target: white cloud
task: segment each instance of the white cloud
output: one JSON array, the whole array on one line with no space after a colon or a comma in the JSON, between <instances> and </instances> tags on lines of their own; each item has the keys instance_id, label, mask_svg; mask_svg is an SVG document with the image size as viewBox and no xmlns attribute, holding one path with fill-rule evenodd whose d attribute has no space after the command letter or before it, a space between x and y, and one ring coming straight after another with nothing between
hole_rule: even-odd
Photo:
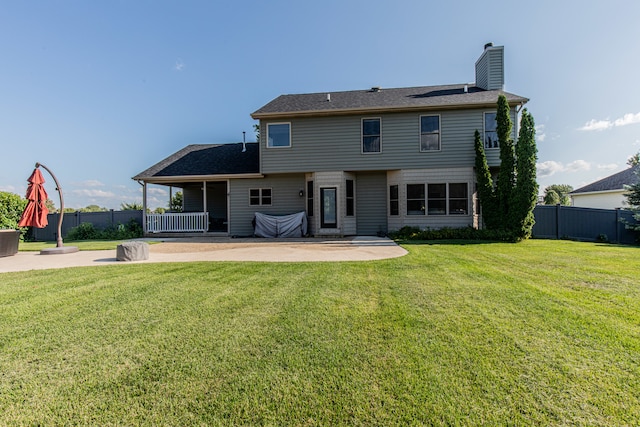
<instances>
[{"instance_id":1,"label":"white cloud","mask_svg":"<svg viewBox=\"0 0 640 427\"><path fill-rule=\"evenodd\" d=\"M607 164L597 165L598 170L599 169L606 170L614 170L618 168L618 165L614 163L609 163L611 164Z\"/></svg>"},{"instance_id":2,"label":"white cloud","mask_svg":"<svg viewBox=\"0 0 640 427\"><path fill-rule=\"evenodd\" d=\"M16 193L16 187L9 185L3 186L5 185L0 185L0 191L14 193Z\"/></svg>"},{"instance_id":3,"label":"white cloud","mask_svg":"<svg viewBox=\"0 0 640 427\"><path fill-rule=\"evenodd\" d=\"M558 172L565 170L562 164L554 161L545 161L536 165L537 169L537 177L544 177L551 176Z\"/></svg>"},{"instance_id":4,"label":"white cloud","mask_svg":"<svg viewBox=\"0 0 640 427\"><path fill-rule=\"evenodd\" d=\"M590 170L591 166L589 163L583 160L576 160L572 162L568 164L567 163L565 170L569 172L574 172Z\"/></svg>"},{"instance_id":5,"label":"white cloud","mask_svg":"<svg viewBox=\"0 0 640 427\"><path fill-rule=\"evenodd\" d=\"M545 129L545 125L544 124L540 124L540 125L535 126L536 136L537 141L542 142L546 139L546 135L544 129Z\"/></svg>"},{"instance_id":6,"label":"white cloud","mask_svg":"<svg viewBox=\"0 0 640 427\"><path fill-rule=\"evenodd\" d=\"M89 187L98 187L103 186L105 185L101 182L97 180L87 180L79 183L77 183L74 185Z\"/></svg>"},{"instance_id":7,"label":"white cloud","mask_svg":"<svg viewBox=\"0 0 640 427\"><path fill-rule=\"evenodd\" d=\"M613 120L605 119L607 120L599 120L593 119L587 122L583 127L579 128L579 130L588 131L600 131L616 127L624 126L632 124L640 123L640 112L635 114L631 113L628 113L617 119Z\"/></svg>"},{"instance_id":8,"label":"white cloud","mask_svg":"<svg viewBox=\"0 0 640 427\"><path fill-rule=\"evenodd\" d=\"M182 60L179 57L174 66L174 70L179 71L183 71L186 66Z\"/></svg>"},{"instance_id":9,"label":"white cloud","mask_svg":"<svg viewBox=\"0 0 640 427\"><path fill-rule=\"evenodd\" d=\"M114 193L109 191L105 191L93 189L78 189L71 192L75 195L85 197L108 198L115 197Z\"/></svg>"},{"instance_id":10,"label":"white cloud","mask_svg":"<svg viewBox=\"0 0 640 427\"><path fill-rule=\"evenodd\" d=\"M635 114L629 113L625 114L622 118L616 119L614 122L614 126L623 126L638 123L640 123L640 112L639 112Z\"/></svg>"},{"instance_id":11,"label":"white cloud","mask_svg":"<svg viewBox=\"0 0 640 427\"><path fill-rule=\"evenodd\" d=\"M147 194L149 194L159 196L164 196L168 195L168 191L164 189L160 188L148 187L147 190Z\"/></svg>"},{"instance_id":12,"label":"white cloud","mask_svg":"<svg viewBox=\"0 0 640 427\"><path fill-rule=\"evenodd\" d=\"M572 173L586 170L590 170L591 164L583 160L576 160L565 165L559 162L553 161L547 161L540 163L536 164L537 170L537 177L540 178L548 177L560 172L568 172Z\"/></svg>"}]
</instances>

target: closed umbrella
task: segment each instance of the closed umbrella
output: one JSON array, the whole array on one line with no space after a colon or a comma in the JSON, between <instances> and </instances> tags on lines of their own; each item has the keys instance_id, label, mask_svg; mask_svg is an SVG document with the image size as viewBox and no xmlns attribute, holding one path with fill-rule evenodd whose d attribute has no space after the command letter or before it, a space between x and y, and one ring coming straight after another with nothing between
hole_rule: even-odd
<instances>
[{"instance_id":1,"label":"closed umbrella","mask_svg":"<svg viewBox=\"0 0 640 427\"><path fill-rule=\"evenodd\" d=\"M26 195L28 202L17 226L24 227L30 226L38 228L43 228L47 226L48 222L47 218L48 210L46 206L46 201L48 197L43 185L45 181L40 171L37 167L31 175L28 180L29 183Z\"/></svg>"}]
</instances>

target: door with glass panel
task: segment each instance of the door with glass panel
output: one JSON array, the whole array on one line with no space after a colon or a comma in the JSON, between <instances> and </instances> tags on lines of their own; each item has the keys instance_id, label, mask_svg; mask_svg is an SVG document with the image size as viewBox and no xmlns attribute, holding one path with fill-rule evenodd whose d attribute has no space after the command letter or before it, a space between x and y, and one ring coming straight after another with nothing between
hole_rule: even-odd
<instances>
[{"instance_id":1,"label":"door with glass panel","mask_svg":"<svg viewBox=\"0 0 640 427\"><path fill-rule=\"evenodd\" d=\"M337 228L337 188L333 187L333 188L320 188L322 205L321 214L321 228Z\"/></svg>"}]
</instances>

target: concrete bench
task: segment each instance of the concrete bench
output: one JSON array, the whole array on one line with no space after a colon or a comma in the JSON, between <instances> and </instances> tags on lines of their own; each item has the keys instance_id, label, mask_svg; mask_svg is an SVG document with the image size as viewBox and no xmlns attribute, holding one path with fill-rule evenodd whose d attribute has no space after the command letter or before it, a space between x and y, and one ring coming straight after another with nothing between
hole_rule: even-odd
<instances>
[{"instance_id":1,"label":"concrete bench","mask_svg":"<svg viewBox=\"0 0 640 427\"><path fill-rule=\"evenodd\" d=\"M149 257L149 246L146 242L136 241L132 241L130 242L125 242L117 246L116 257L117 261L134 261L147 260Z\"/></svg>"}]
</instances>

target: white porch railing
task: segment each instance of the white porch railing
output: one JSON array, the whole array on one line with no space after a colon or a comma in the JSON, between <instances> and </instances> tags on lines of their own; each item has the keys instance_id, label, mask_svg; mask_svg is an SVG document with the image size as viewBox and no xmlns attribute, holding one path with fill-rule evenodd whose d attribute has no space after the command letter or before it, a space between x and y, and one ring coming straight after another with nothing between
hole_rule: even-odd
<instances>
[{"instance_id":1,"label":"white porch railing","mask_svg":"<svg viewBox=\"0 0 640 427\"><path fill-rule=\"evenodd\" d=\"M192 212L190 213L174 213L152 214L146 214L146 230L148 233L171 232L204 232L208 230L208 212Z\"/></svg>"}]
</instances>

